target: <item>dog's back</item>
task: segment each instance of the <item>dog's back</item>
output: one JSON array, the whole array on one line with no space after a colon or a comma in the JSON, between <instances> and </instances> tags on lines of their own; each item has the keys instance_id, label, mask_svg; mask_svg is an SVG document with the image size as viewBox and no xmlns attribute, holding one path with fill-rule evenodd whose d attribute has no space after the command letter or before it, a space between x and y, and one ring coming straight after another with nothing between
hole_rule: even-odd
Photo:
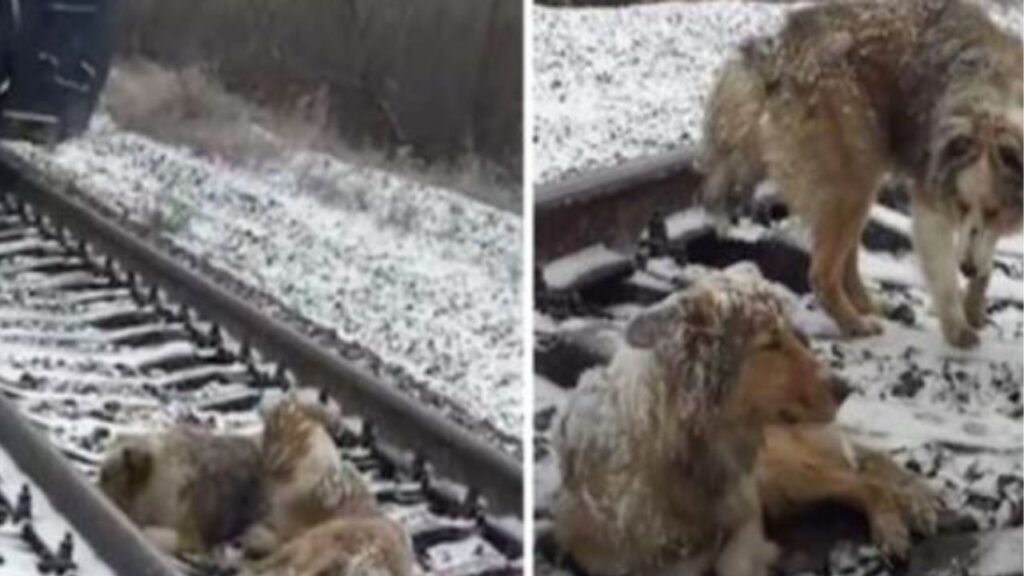
<instances>
[{"instance_id":1,"label":"dog's back","mask_svg":"<svg viewBox=\"0 0 1024 576\"><path fill-rule=\"evenodd\" d=\"M215 435L181 427L159 435L121 440L112 448L101 469L100 487L135 522L144 528L166 528L176 533L173 541L161 544L170 552L205 552L213 546L240 535L261 511L261 484L259 450L250 438Z\"/></svg>"},{"instance_id":2,"label":"dog's back","mask_svg":"<svg viewBox=\"0 0 1024 576\"><path fill-rule=\"evenodd\" d=\"M687 548L698 549L709 545L702 533L708 527L687 514L666 513L666 503L673 500L669 493L680 491L691 492L681 479L669 478L658 461L661 450L655 424L665 403L654 397L659 387L654 384L662 375L649 356L649 352L624 348L607 368L594 369L584 374L570 401L555 440L563 485L553 502L556 537L564 549L571 550L575 561L593 574L624 574L658 566L667 547L682 554Z\"/></svg>"},{"instance_id":3,"label":"dog's back","mask_svg":"<svg viewBox=\"0 0 1024 576\"><path fill-rule=\"evenodd\" d=\"M701 160L706 176L701 192L703 203L711 214L723 220L734 214L752 197L754 188L766 175L766 168L762 158L760 133L758 127L765 103L769 80L765 67L771 50L766 41L761 39L748 42L737 56L730 59L723 68L709 99L704 124L704 146Z\"/></svg>"},{"instance_id":4,"label":"dog's back","mask_svg":"<svg viewBox=\"0 0 1024 576\"><path fill-rule=\"evenodd\" d=\"M911 75L914 53L928 29L941 26L943 18L967 17L972 26L977 23L976 9L957 0L889 2L873 0L815 6L792 13L776 37L751 39L723 66L707 105L704 127L703 167L707 175L702 194L703 203L715 216L735 215L739 207L750 200L755 186L768 175L765 144L771 133L764 130L764 116L770 107L777 113L802 115L804 124L815 126L824 120L806 112L808 104L839 94L851 106L868 109L880 131L892 146L916 137L908 125L915 120L900 114L903 92L919 90L921 81ZM842 132L841 118L835 118L834 132Z\"/></svg>"}]
</instances>

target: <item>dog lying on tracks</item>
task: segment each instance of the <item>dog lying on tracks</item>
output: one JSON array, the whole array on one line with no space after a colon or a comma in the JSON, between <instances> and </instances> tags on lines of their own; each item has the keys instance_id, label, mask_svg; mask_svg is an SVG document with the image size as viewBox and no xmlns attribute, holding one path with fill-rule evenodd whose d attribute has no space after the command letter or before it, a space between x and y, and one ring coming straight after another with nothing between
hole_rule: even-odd
<instances>
[{"instance_id":1,"label":"dog lying on tracks","mask_svg":"<svg viewBox=\"0 0 1024 576\"><path fill-rule=\"evenodd\" d=\"M571 399L555 439L563 483L553 502L556 540L586 571L599 575L649 573L684 566L696 575L713 566L719 576L764 575L778 552L763 536L760 500L753 471L767 424L786 422L829 422L837 409L830 388L833 379L796 336L783 315L781 302L761 279L733 272L715 275L645 311L632 320L625 333L629 346L620 350L607 368L585 373Z\"/></svg>"},{"instance_id":2,"label":"dog lying on tracks","mask_svg":"<svg viewBox=\"0 0 1024 576\"><path fill-rule=\"evenodd\" d=\"M699 575L713 568L718 576L751 576L767 574L779 551L763 535L763 515L777 519L830 499L847 503L866 513L876 541L887 555L902 556L909 545L909 530L933 530L939 501L924 487L883 455L848 444L831 424L844 386L814 357L803 337L788 324L780 301L764 281L732 270L707 278L636 316L626 329L626 343L608 367L585 373L560 422L555 441L563 482L552 503L555 539L583 569L598 576L671 572Z\"/></svg>"},{"instance_id":3,"label":"dog lying on tracks","mask_svg":"<svg viewBox=\"0 0 1024 576\"><path fill-rule=\"evenodd\" d=\"M876 310L858 272L859 240L882 180L893 176L910 183L914 242L945 338L956 347L970 347L979 343L977 332L986 322L985 298L997 239L1020 231L1024 209L1022 174L1023 77L1021 39L997 28L980 7L958 0L865 0L817 6L794 12L772 45L766 38L747 43L740 56L725 66L712 93L705 118L705 205L718 214L729 213L766 177L777 183L788 206L809 225L812 239L810 282L821 304L845 335L857 337L879 333L882 326L869 316ZM958 269L967 279L966 295L960 287Z\"/></svg>"},{"instance_id":4,"label":"dog lying on tracks","mask_svg":"<svg viewBox=\"0 0 1024 576\"><path fill-rule=\"evenodd\" d=\"M329 433L341 426L340 409L324 396L313 399L292 392L263 412L264 430L259 438L216 435L180 427L161 434L121 439L110 450L100 472L100 488L166 553L185 555L209 555L217 545L240 539L248 554L268 557L264 563L273 570L288 565L294 573L316 575L321 571L302 571L314 561L355 574L386 561L388 566L411 567L411 547L401 527L380 515L375 499L353 465L343 461ZM258 574L289 574L285 571L262 572L263 561L255 564ZM376 572L403 576L405 571Z\"/></svg>"}]
</instances>

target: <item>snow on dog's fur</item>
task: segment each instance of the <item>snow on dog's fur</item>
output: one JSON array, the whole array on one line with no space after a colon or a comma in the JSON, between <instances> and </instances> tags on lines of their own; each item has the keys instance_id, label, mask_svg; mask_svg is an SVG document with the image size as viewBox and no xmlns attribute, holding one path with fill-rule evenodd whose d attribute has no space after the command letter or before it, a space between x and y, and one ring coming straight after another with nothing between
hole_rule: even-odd
<instances>
[{"instance_id":1,"label":"snow on dog's fur","mask_svg":"<svg viewBox=\"0 0 1024 576\"><path fill-rule=\"evenodd\" d=\"M323 394L316 398L305 397L301 392L292 392L263 409L264 428L261 445L266 512L260 523L250 529L246 537L246 547L251 554L263 555L314 526L345 512L362 513L375 510L376 504L367 486L352 464L343 460L332 438L342 427L340 408Z\"/></svg>"},{"instance_id":2,"label":"snow on dog's fur","mask_svg":"<svg viewBox=\"0 0 1024 576\"><path fill-rule=\"evenodd\" d=\"M555 440L564 480L553 506L557 539L579 564L591 573L616 575L658 571L685 563L697 573L713 565L720 576L764 575L777 553L761 532L761 512L753 468L766 424L776 422L827 422L834 416L836 405L830 389L832 379L785 320L782 301L770 285L748 271L735 269L714 274L638 315L626 329L627 346L618 352L608 367L585 373L572 397Z\"/></svg>"}]
</instances>

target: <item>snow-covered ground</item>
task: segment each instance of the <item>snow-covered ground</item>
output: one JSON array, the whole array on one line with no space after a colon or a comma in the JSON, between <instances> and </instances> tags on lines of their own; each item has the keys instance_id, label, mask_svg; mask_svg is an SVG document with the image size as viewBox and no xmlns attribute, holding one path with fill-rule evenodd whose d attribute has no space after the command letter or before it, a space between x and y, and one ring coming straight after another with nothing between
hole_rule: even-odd
<instances>
[{"instance_id":1,"label":"snow-covered ground","mask_svg":"<svg viewBox=\"0 0 1024 576\"><path fill-rule=\"evenodd\" d=\"M787 12L803 5L756 2L709 1L705 2L670 2L619 8L555 8L535 6L533 25L534 54L533 108L535 126L532 181L541 184L555 182L594 168L618 165L622 162L684 146L693 146L699 141L704 104L718 69L742 40L754 35L771 34L780 27ZM1022 12L1019 3L1012 6L1005 3L985 0L996 20L1020 35Z\"/></svg>"},{"instance_id":2,"label":"snow-covered ground","mask_svg":"<svg viewBox=\"0 0 1024 576\"><path fill-rule=\"evenodd\" d=\"M463 421L484 424L507 442L518 443L521 421L521 338L520 287L521 227L519 218L445 190L408 181L379 170L350 165L325 155L298 151L253 168L231 165L122 130L101 115L82 138L63 144L51 152L18 144L14 149L46 169L72 179L93 198L251 288L274 299L316 325L335 332L342 341L355 342L447 402Z\"/></svg>"},{"instance_id":3,"label":"snow-covered ground","mask_svg":"<svg viewBox=\"0 0 1024 576\"><path fill-rule=\"evenodd\" d=\"M113 576L114 572L98 558L89 544L52 506L46 496L17 466L12 458L0 446L0 493L13 504L24 487L28 486L32 504L32 520L25 522L14 522L11 517L0 521L0 576L28 576L45 573L36 569L41 557L31 551L21 535L24 525L31 525L37 534L51 551L57 552L66 534L71 534L74 550L72 558L79 568L71 573L86 576Z\"/></svg>"}]
</instances>

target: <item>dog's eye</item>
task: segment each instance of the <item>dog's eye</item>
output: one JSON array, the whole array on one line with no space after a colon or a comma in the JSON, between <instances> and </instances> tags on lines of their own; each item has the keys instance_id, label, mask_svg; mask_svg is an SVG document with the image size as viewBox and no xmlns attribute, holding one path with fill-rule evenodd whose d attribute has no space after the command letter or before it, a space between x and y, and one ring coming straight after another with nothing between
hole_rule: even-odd
<instances>
[{"instance_id":1,"label":"dog's eye","mask_svg":"<svg viewBox=\"0 0 1024 576\"><path fill-rule=\"evenodd\" d=\"M970 205L963 200L958 199L956 202L956 206L958 211L961 215L967 215L970 211Z\"/></svg>"},{"instance_id":2,"label":"dog's eye","mask_svg":"<svg viewBox=\"0 0 1024 576\"><path fill-rule=\"evenodd\" d=\"M969 154L973 146L972 140L966 136L957 136L948 141L943 149L942 154L943 159L947 161L960 159Z\"/></svg>"},{"instance_id":3,"label":"dog's eye","mask_svg":"<svg viewBox=\"0 0 1024 576\"><path fill-rule=\"evenodd\" d=\"M1022 179L1022 161L1020 151L1011 146L999 146L999 157L1000 161L1005 168L1010 171L1012 175L1018 179Z\"/></svg>"},{"instance_id":4,"label":"dog's eye","mask_svg":"<svg viewBox=\"0 0 1024 576\"><path fill-rule=\"evenodd\" d=\"M983 214L984 219L988 222L994 221L999 215L999 210L993 207L989 207L984 209Z\"/></svg>"}]
</instances>

